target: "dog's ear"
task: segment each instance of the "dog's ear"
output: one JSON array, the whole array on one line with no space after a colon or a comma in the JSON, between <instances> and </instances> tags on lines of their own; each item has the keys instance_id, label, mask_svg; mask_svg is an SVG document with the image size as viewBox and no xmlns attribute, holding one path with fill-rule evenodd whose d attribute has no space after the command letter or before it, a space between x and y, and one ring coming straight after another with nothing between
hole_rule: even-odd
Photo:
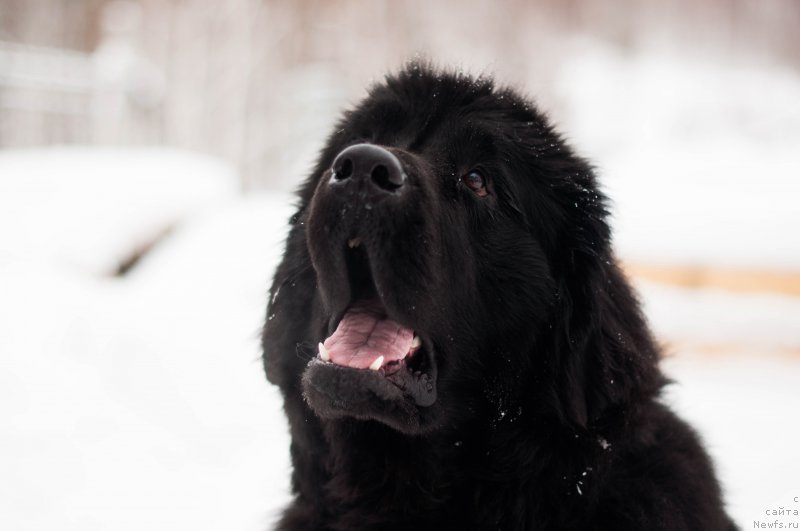
<instances>
[{"instance_id":1,"label":"dog's ear","mask_svg":"<svg viewBox=\"0 0 800 531\"><path fill-rule=\"evenodd\" d=\"M560 323L554 323L551 341L558 360L553 376L554 392L559 398L560 412L573 424L580 427L606 422L606 415L619 411L624 411L641 401L656 395L663 382L658 366L658 349L641 314L638 302L627 280L613 259L608 259L599 264L575 264L574 275L560 278L560 293L556 315L561 317Z\"/></svg>"},{"instance_id":2,"label":"dog's ear","mask_svg":"<svg viewBox=\"0 0 800 531\"><path fill-rule=\"evenodd\" d=\"M546 183L535 199L539 216L546 217L533 225L542 228L538 234L548 255L556 291L545 340L554 357L548 368L550 385L549 400L563 421L580 428L605 422L604 418L615 411L625 410L646 397L654 396L663 384L663 378L658 368L658 350L640 310L639 304L612 251L606 199L598 189L592 170L586 162L575 156L561 143L555 143L560 147L550 160L540 157L538 171Z\"/></svg>"},{"instance_id":3,"label":"dog's ear","mask_svg":"<svg viewBox=\"0 0 800 531\"><path fill-rule=\"evenodd\" d=\"M283 258L274 275L273 282L269 292L269 300L266 319L262 334L262 347L264 366L268 380L281 388L284 392L297 384L303 368L315 353L311 343L311 327L313 322L314 300L317 296L315 274L306 248L305 234L304 211L302 207L290 220L290 230L287 239Z\"/></svg>"},{"instance_id":4,"label":"dog's ear","mask_svg":"<svg viewBox=\"0 0 800 531\"><path fill-rule=\"evenodd\" d=\"M305 210L302 206L291 219L283 258L275 273L269 296L266 320L262 335L263 361L268 380L279 387L284 397L284 409L288 419L292 442L291 449L293 470L292 475L293 489L302 493L312 507L322 506L323 490L329 479L327 473L314 457L325 444L319 420L303 398L301 388L301 376L310 359L316 355L316 344L312 341L320 332L312 330L323 322L316 293L316 278L306 246L305 227ZM283 518L283 522L290 522L296 512L289 510ZM300 198L303 205L303 194L301 190Z\"/></svg>"}]
</instances>

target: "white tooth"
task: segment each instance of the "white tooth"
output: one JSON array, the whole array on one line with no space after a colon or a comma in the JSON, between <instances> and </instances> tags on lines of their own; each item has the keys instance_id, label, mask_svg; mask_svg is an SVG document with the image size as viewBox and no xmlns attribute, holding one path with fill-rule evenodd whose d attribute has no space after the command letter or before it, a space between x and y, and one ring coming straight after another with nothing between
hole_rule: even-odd
<instances>
[{"instance_id":1,"label":"white tooth","mask_svg":"<svg viewBox=\"0 0 800 531\"><path fill-rule=\"evenodd\" d=\"M325 346L320 342L318 346L319 348L319 357L324 361L330 361L330 355Z\"/></svg>"},{"instance_id":2,"label":"white tooth","mask_svg":"<svg viewBox=\"0 0 800 531\"><path fill-rule=\"evenodd\" d=\"M382 365L384 360L384 356L382 355L381 355L373 361L373 362L369 367L369 369L376 371L380 369Z\"/></svg>"},{"instance_id":3,"label":"white tooth","mask_svg":"<svg viewBox=\"0 0 800 531\"><path fill-rule=\"evenodd\" d=\"M411 346L412 349L421 347L422 343L421 339L420 337L415 335L412 341Z\"/></svg>"},{"instance_id":4,"label":"white tooth","mask_svg":"<svg viewBox=\"0 0 800 531\"><path fill-rule=\"evenodd\" d=\"M361 243L361 242L360 238L353 238L348 241L348 245L351 249L352 248L358 247Z\"/></svg>"}]
</instances>

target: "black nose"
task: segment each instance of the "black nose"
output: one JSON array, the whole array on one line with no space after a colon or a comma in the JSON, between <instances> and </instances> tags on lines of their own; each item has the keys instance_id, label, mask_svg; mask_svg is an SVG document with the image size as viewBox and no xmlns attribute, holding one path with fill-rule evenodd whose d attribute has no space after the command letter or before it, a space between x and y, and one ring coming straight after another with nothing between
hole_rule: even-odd
<instances>
[{"instance_id":1,"label":"black nose","mask_svg":"<svg viewBox=\"0 0 800 531\"><path fill-rule=\"evenodd\" d=\"M372 185L373 189L385 192L397 192L405 185L407 178L400 162L392 153L381 147L370 144L357 144L344 149L335 159L332 166L334 182L344 182L348 180L368 181Z\"/></svg>"}]
</instances>

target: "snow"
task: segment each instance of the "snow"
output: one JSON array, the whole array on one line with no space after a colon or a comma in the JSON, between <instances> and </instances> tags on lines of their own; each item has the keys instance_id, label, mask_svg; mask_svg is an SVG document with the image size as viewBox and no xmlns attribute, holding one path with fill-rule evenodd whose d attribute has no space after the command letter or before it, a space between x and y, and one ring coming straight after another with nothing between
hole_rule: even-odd
<instances>
[{"instance_id":1,"label":"snow","mask_svg":"<svg viewBox=\"0 0 800 531\"><path fill-rule=\"evenodd\" d=\"M750 356L709 359L701 357L692 358L685 356L666 360L666 372L677 382L668 388L667 397L679 413L699 431L716 465L730 514L742 528L750 528L754 520L763 520L766 511L778 499L784 508L791 506L790 492L797 494L800 463L796 456L798 435L797 412L800 408L800 364L795 360L788 361L774 358Z\"/></svg>"},{"instance_id":2,"label":"snow","mask_svg":"<svg viewBox=\"0 0 800 531\"><path fill-rule=\"evenodd\" d=\"M800 316L800 298L778 294L760 293L733 293L715 289L692 289L661 285L640 281L635 284L643 300L645 312L657 336L679 343L716 345L752 351L767 344L771 350L787 350L800 348L800 333L797 320Z\"/></svg>"},{"instance_id":3,"label":"snow","mask_svg":"<svg viewBox=\"0 0 800 531\"><path fill-rule=\"evenodd\" d=\"M0 410L0 520L5 528L19 530L266 529L288 499L288 436L279 393L263 378L258 341L271 273L280 256L292 199L272 192L239 197L235 173L223 163L197 155L165 149L60 148L0 153ZM631 60L600 50L597 56L565 64L567 123L582 151L596 159L615 203L615 227L621 256L625 259L797 269L800 253L793 232L798 225L796 151L799 139L797 77L785 73L708 71L671 62ZM675 380L666 397L701 433L718 465L732 515L745 527L797 484L800 468L797 452L800 365L795 356L800 345L797 329L800 300L790 296L687 289L637 282L648 317L670 355L664 367ZM120 263L162 234L164 238L124 277L111 276ZM724 354L709 356L709 344Z\"/></svg>"},{"instance_id":4,"label":"snow","mask_svg":"<svg viewBox=\"0 0 800 531\"><path fill-rule=\"evenodd\" d=\"M181 222L127 277L91 276L58 253L15 248L20 239L2 232L0 248L11 251L0 260L0 342L4 367L0 374L0 416L5 420L0 442L0 520L13 529L265 529L288 498L288 437L277 391L266 383L259 359L258 337L272 268L280 254L290 201L282 196L234 197L227 185L213 182L223 166L217 163L194 166L195 157L164 153L163 162L152 167L172 168L152 190L151 200L160 208L139 212L142 223L156 230ZM67 196L79 218L97 197L92 189L97 182L76 177L71 183L86 187ZM141 233L120 231L128 247L108 239L111 249L98 248L96 256L105 260L119 251L130 252ZM76 232L64 231L60 249L77 249L91 223ZM223 191L218 194L187 193L189 200L173 192L190 183L196 174L200 189ZM109 155L127 168L136 167L140 152ZM54 164L63 170L52 178L61 179L91 163ZM43 203L63 197L61 187L41 188ZM134 217L120 220L119 227L135 227ZM118 198L134 184L122 183ZM13 206L15 197L4 197Z\"/></svg>"},{"instance_id":5,"label":"snow","mask_svg":"<svg viewBox=\"0 0 800 531\"><path fill-rule=\"evenodd\" d=\"M111 273L137 249L145 245L191 212L235 195L238 185L236 174L225 164L201 155L160 148L97 149L76 147L0 152L0 262L23 259L54 262L91 273Z\"/></svg>"},{"instance_id":6,"label":"snow","mask_svg":"<svg viewBox=\"0 0 800 531\"><path fill-rule=\"evenodd\" d=\"M601 179L614 203L616 247L630 260L664 264L727 265L749 268L796 270L800 264L800 250L795 233L800 221L797 199L800 195L800 154L800 74L777 66L720 64L657 52L630 56L600 43L588 42L577 48L578 52L561 70L554 90L563 97L562 127L581 151L597 164Z\"/></svg>"}]
</instances>

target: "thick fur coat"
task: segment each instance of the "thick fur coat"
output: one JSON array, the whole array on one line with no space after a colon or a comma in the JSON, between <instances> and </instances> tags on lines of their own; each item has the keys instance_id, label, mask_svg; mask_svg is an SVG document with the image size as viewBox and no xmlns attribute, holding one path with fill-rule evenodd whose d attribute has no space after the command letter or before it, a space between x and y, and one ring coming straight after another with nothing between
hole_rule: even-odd
<instances>
[{"instance_id":1,"label":"thick fur coat","mask_svg":"<svg viewBox=\"0 0 800 531\"><path fill-rule=\"evenodd\" d=\"M282 531L408 530L731 530L711 464L694 431L658 399L665 381L658 367L659 353L635 297L612 252L606 204L590 165L575 154L532 102L486 78L474 78L413 63L371 88L367 97L342 117L298 195L298 209L292 219L283 260L275 274L262 342L267 378L281 389L290 426L294 500L276 525Z\"/></svg>"}]
</instances>

